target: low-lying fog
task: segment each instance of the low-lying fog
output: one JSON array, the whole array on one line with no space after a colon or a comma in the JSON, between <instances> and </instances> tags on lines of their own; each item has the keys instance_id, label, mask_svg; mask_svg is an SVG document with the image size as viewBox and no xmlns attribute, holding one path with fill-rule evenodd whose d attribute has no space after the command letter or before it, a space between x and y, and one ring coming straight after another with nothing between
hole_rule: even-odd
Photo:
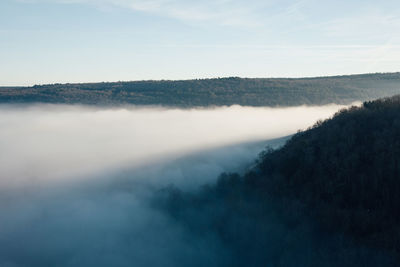
<instances>
[{"instance_id":1,"label":"low-lying fog","mask_svg":"<svg viewBox=\"0 0 400 267\"><path fill-rule=\"evenodd\" d=\"M14 184L21 181L26 182L45 180L52 181L64 178L72 179L106 171L114 168L139 166L157 160L174 158L201 150L236 144L270 139L288 135L312 125L317 120L329 117L343 106L333 105L318 107L269 108L258 108L234 106L211 109L195 109L189 110L135 107L123 108L101 108L59 105L44 105L24 107L23 106L0 106L0 167L2 184Z\"/></svg>"},{"instance_id":2,"label":"low-lying fog","mask_svg":"<svg viewBox=\"0 0 400 267\"><path fill-rule=\"evenodd\" d=\"M153 191L172 183L185 188L194 188L198 185L214 181L221 172L242 171L249 166L266 145L276 146L282 143L284 139L267 142L267 140L287 136L310 126L318 120L329 117L344 106L332 105L318 107L260 108L234 106L209 109L195 109L187 110L143 107L105 108L58 105L37 105L31 106L1 105L0 113L0 266L212 266L225 264L229 254L214 237L194 237L161 213L149 207L148 198Z\"/></svg>"}]
</instances>

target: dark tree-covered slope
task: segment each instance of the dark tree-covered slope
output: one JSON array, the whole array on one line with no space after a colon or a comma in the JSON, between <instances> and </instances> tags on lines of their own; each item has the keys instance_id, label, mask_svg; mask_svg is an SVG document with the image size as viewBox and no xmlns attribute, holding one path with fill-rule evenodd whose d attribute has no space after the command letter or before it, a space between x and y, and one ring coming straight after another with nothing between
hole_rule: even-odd
<instances>
[{"instance_id":1,"label":"dark tree-covered slope","mask_svg":"<svg viewBox=\"0 0 400 267\"><path fill-rule=\"evenodd\" d=\"M223 174L217 184L206 186L197 192L184 192L172 187L160 192L160 200L154 202L189 230L202 235L213 233L226 243L234 253L234 263L239 266L266 266L266 262L274 266L399 266L400 244L400 96L370 102L366 102L360 107L354 107L340 111L331 119L318 123L306 131L297 133L282 147L275 150L269 149L263 152L255 165L243 177L236 174Z\"/></svg>"},{"instance_id":2,"label":"dark tree-covered slope","mask_svg":"<svg viewBox=\"0 0 400 267\"><path fill-rule=\"evenodd\" d=\"M247 175L246 180L249 185L256 190L265 190L276 195L283 195L301 200L327 229L341 231L363 241L400 252L400 96L364 103L362 107L355 107L341 111L333 119L317 124L312 128L304 132L296 134L284 147L279 150L262 153L257 169Z\"/></svg>"},{"instance_id":3,"label":"dark tree-covered slope","mask_svg":"<svg viewBox=\"0 0 400 267\"><path fill-rule=\"evenodd\" d=\"M268 106L318 105L330 103L348 104L354 101L363 101L392 95L400 93L400 73L386 73L384 74L372 74L326 77L293 79L285 78L268 79L230 78L173 81L164 80L160 81L146 81L102 83L62 84L38 85L31 87L0 87L0 103L32 103L36 102L55 103L118 105L125 104L148 105L158 105L184 107L229 105L235 104L253 106Z\"/></svg>"}]
</instances>

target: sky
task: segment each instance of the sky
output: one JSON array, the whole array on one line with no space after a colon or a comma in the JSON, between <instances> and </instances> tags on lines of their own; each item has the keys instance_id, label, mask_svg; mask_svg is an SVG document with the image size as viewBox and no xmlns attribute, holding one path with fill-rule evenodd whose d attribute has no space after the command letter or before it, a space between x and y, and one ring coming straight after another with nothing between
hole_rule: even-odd
<instances>
[{"instance_id":1,"label":"sky","mask_svg":"<svg viewBox=\"0 0 400 267\"><path fill-rule=\"evenodd\" d=\"M238 76L243 77L296 77L379 72L395 72L400 70L400 2L395 0L378 1L374 0L263 0L204 0L200 1L184 0L0 0L0 86L76 82L122 81L160 79L184 79Z\"/></svg>"}]
</instances>

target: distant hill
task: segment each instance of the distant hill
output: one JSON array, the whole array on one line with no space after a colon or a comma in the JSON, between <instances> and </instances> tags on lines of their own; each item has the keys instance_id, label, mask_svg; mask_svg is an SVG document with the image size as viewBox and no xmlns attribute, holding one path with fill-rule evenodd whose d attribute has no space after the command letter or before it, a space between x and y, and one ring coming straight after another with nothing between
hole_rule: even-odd
<instances>
[{"instance_id":1,"label":"distant hill","mask_svg":"<svg viewBox=\"0 0 400 267\"><path fill-rule=\"evenodd\" d=\"M164 190L158 205L189 230L201 235L217 235L234 253L236 266L265 266L266 261L273 266L400 266L400 95L371 102L366 102L360 107L354 107L340 111L331 119L318 123L306 131L297 133L282 147L276 150L268 149L261 154L256 165L243 176L236 174L223 174L215 185L204 186L197 192L184 192L172 187Z\"/></svg>"},{"instance_id":2,"label":"distant hill","mask_svg":"<svg viewBox=\"0 0 400 267\"><path fill-rule=\"evenodd\" d=\"M389 96L400 93L400 73L371 74L308 78L238 78L234 77L230 78L172 81L165 80L159 81L145 81L102 83L61 84L37 85L30 87L0 87L0 103L58 103L81 104L121 105L125 104L148 105L157 105L181 107L198 107L227 105L268 106L319 105L329 103L348 104L354 101L364 101Z\"/></svg>"}]
</instances>

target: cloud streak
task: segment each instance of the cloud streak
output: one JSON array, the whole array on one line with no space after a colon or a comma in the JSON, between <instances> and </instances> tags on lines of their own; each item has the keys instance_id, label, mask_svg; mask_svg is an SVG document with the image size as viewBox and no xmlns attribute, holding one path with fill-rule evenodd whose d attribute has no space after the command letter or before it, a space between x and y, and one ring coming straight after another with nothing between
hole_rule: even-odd
<instances>
[{"instance_id":1,"label":"cloud streak","mask_svg":"<svg viewBox=\"0 0 400 267\"><path fill-rule=\"evenodd\" d=\"M273 33L277 30L283 34L301 29L304 34L308 31L317 33L333 39L339 37L349 39L350 43L365 43L365 39L380 40L396 37L393 33L398 31L400 27L400 17L396 11L400 10L389 3L378 6L371 2L361 5L355 11L352 3L342 3L342 9L338 9L333 1L323 5L319 2L314 0L289 0L281 1L271 0L267 1L217 0L194 1L178 0L16 0L20 2L32 3L41 2L65 4L85 4L103 9L122 8L157 16L171 18L190 23L209 23L214 25L258 28L258 31ZM330 8L327 14L325 8Z\"/></svg>"},{"instance_id":2,"label":"cloud streak","mask_svg":"<svg viewBox=\"0 0 400 267\"><path fill-rule=\"evenodd\" d=\"M220 25L233 26L254 26L259 24L256 16L256 10L267 5L258 1L246 2L235 0L193 1L171 0L83 0L52 0L47 2L66 4L86 4L102 8L113 8L111 7L126 8L135 11L159 16L166 17L188 22L212 22ZM40 2L43 0L22 0L22 2Z\"/></svg>"}]
</instances>

